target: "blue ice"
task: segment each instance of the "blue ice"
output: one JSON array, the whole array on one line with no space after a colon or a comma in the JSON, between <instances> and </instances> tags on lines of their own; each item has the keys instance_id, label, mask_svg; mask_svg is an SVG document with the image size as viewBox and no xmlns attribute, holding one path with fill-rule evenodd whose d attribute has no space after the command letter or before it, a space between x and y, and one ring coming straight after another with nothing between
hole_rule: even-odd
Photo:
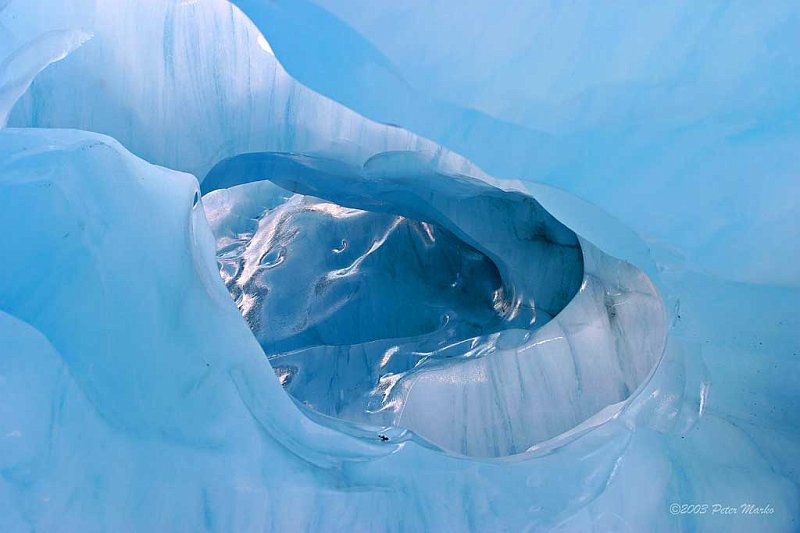
<instances>
[{"instance_id":1,"label":"blue ice","mask_svg":"<svg viewBox=\"0 0 800 533\"><path fill-rule=\"evenodd\" d=\"M0 155L0 531L503 531L794 531L800 514L799 339L797 136L797 8L790 3L637 6L514 2L505 12L486 2L389 3L280 1L8 0L0 7ZM464 31L477 22L486 29L479 39Z\"/></svg>"}]
</instances>

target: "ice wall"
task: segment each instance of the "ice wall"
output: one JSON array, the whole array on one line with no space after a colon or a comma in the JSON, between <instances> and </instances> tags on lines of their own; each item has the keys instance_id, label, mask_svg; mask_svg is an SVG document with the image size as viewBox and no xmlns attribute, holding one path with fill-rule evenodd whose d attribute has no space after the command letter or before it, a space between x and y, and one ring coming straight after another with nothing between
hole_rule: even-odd
<instances>
[{"instance_id":1,"label":"ice wall","mask_svg":"<svg viewBox=\"0 0 800 533\"><path fill-rule=\"evenodd\" d=\"M9 129L0 130L0 249L5 250L0 281L0 530L305 530L338 528L349 531L590 530L793 531L800 508L798 486L797 289L730 283L694 272L666 247L656 250L654 262L635 234L587 202L552 187L503 183L480 173L462 159L402 129L376 125L296 84L276 66L269 42L225 2L51 2L0 1L0 51L5 65L0 87L23 87L36 70L74 49L70 55L46 68L11 115L11 124L91 128L115 135L146 162L109 137L77 130ZM613 255L633 261L664 288L672 322L663 357L654 374L624 400L523 453L501 459L469 458L448 452L406 430L358 424L318 414L287 396L221 281L196 179L154 164L200 173L243 151L308 150L348 168L381 151L412 149L441 175L464 173L511 192L530 193L563 223ZM771 506L771 514L708 516L669 513L669 504L691 501ZM80 47L36 46L51 29L95 36ZM497 160L518 161L526 134L511 127L502 138L516 143L507 151L486 149ZM775 227L792 230L776 203L748 212L742 227L770 223L766 207L775 205ZM789 149L792 141L777 119L768 124ZM715 182L705 182L702 201L714 206ZM712 234L713 226L694 219L684 223ZM755 246L751 261L765 263L765 253Z\"/></svg>"},{"instance_id":2,"label":"ice wall","mask_svg":"<svg viewBox=\"0 0 800 533\"><path fill-rule=\"evenodd\" d=\"M149 161L204 177L213 165L228 157L254 151L292 151L329 154L358 164L378 151L411 149L422 151L463 171L473 165L435 144L405 130L368 121L329 99L323 98L294 81L280 66L265 38L239 10L224 0L198 2L125 0L117 2L86 0L66 3L36 0L11 2L0 14L6 42L5 53L29 46L28 41L52 31L72 28L93 34L93 38L80 49L40 75L9 117L11 126L75 128L109 134Z\"/></svg>"},{"instance_id":3,"label":"ice wall","mask_svg":"<svg viewBox=\"0 0 800 533\"><path fill-rule=\"evenodd\" d=\"M559 223L531 197L518 191L499 189L475 178L438 173L410 152L375 155L362 169L327 160L280 154L253 154L218 165L205 181L207 210L216 236L221 275L270 359L283 386L300 402L325 414L374 425L406 427L446 449L471 456L501 456L519 453L575 427L607 407L625 400L643 383L662 356L666 332L665 315L660 296L645 275L632 266L609 257ZM219 185L243 179L269 179L294 193L262 181L215 191Z\"/></svg>"},{"instance_id":4,"label":"ice wall","mask_svg":"<svg viewBox=\"0 0 800 533\"><path fill-rule=\"evenodd\" d=\"M769 419L748 419L747 425L769 433L754 437L709 408L722 404L708 396L708 380L690 345L674 337L658 370L642 390L576 428L523 454L501 460L470 459L443 452L402 430L353 425L319 416L291 403L217 274L211 235L197 193L197 184L190 176L156 167L134 157L109 138L76 130L4 130L0 134L0 223L0 246L8 251L0 284L0 414L0 467L0 520L4 529L122 530L126 529L287 530L339 527L351 530L580 529L587 527L654 529L704 528L700 517L665 513L664 502L687 497L769 502L774 514L748 517L747 529L790 530L799 506L794 485L782 473L793 464L765 451L790 445ZM747 401L781 400L777 405L790 406L785 396L765 396L754 388ZM714 327L693 324L708 335L735 325L727 322ZM736 327L745 335L759 320L745 317ZM729 516L714 522L734 531L742 524ZM690 308L713 301L706 292ZM773 308L789 305L775 294ZM739 302L728 300L719 305L738 306Z\"/></svg>"},{"instance_id":5,"label":"ice wall","mask_svg":"<svg viewBox=\"0 0 800 533\"><path fill-rule=\"evenodd\" d=\"M16 231L0 231L0 245L15 253L4 256L4 275L0 280L0 414L0 524L5 531L46 530L290 529L306 526L295 517L320 494L315 476L348 457L377 458L391 451L314 424L302 417L277 383L259 347L226 292L216 271L213 243L192 176L153 166L136 158L108 137L68 130L9 130L0 131L0 223ZM274 490L283 484L282 497Z\"/></svg>"},{"instance_id":6,"label":"ice wall","mask_svg":"<svg viewBox=\"0 0 800 533\"><path fill-rule=\"evenodd\" d=\"M514 1L500 9L491 1L383 2L320 0L315 2L236 0L264 32L289 72L302 82L376 120L398 124L418 132L470 158L492 175L547 183L565 189L609 211L655 245L683 256L691 268L736 281L797 286L800 236L796 221L800 216L797 191L800 145L800 64L794 51L800 47L800 11L796 2L664 2L654 5L625 2L611 4ZM348 74L333 76L331 67Z\"/></svg>"}]
</instances>

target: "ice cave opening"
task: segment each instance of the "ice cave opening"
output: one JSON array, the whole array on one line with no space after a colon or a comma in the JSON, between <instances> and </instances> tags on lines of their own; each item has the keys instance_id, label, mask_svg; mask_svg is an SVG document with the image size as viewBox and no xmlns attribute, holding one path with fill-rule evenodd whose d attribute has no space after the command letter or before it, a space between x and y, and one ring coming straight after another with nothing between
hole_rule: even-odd
<instances>
[{"instance_id":1,"label":"ice cave opening","mask_svg":"<svg viewBox=\"0 0 800 533\"><path fill-rule=\"evenodd\" d=\"M203 181L203 205L215 236L220 274L237 305L265 352L282 386L298 403L316 413L372 427L407 428L447 451L477 456L500 456L518 453L572 429L604 409L628 399L651 371L663 348L661 300L645 275L630 265L606 256L550 215L535 199L521 191L503 190L471 176L441 174L411 151L377 155L360 168L317 156L281 153L249 153L218 163Z\"/></svg>"}]
</instances>

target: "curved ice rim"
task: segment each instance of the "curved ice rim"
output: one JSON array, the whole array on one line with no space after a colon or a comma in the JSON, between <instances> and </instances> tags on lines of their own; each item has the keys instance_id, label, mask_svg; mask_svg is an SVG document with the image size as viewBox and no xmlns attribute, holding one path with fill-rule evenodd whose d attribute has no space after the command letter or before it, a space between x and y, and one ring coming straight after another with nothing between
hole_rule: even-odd
<instances>
[{"instance_id":1,"label":"curved ice rim","mask_svg":"<svg viewBox=\"0 0 800 533\"><path fill-rule=\"evenodd\" d=\"M401 446L406 442L413 442L433 452L449 457L478 463L495 464L519 462L549 455L585 436L599 430L610 422L624 418L644 400L642 393L650 386L659 370L666 354L667 346L665 341L660 353L647 375L631 393L627 398L615 404L607 405L589 418L555 436L535 444L524 451L497 457L468 455L445 448L410 429L400 426L375 426L328 415L319 412L286 393L304 416L315 422L353 437L374 439L375 434L383 434L390 437L393 444ZM663 302L663 298L654 283L650 280L654 292ZM626 421L625 426L631 429L636 425L634 421ZM562 311L574 303L572 299Z\"/></svg>"},{"instance_id":2,"label":"curved ice rim","mask_svg":"<svg viewBox=\"0 0 800 533\"><path fill-rule=\"evenodd\" d=\"M402 446L408 442L412 442L442 456L482 464L498 464L522 462L550 455L578 440L600 430L613 421L626 419L630 415L635 415L632 411L647 399L641 395L652 383L664 360L667 349L665 342L660 354L647 375L624 401L608 405L589 418L569 429L548 439L540 442L521 452L496 457L467 455L443 447L408 428L397 426L374 426L324 414L309 407L286 392L303 416L314 422L352 437L374 440L376 434L388 435L395 446ZM633 430L637 423L633 420L624 420L625 429ZM656 289L657 294L661 298L660 292Z\"/></svg>"},{"instance_id":3,"label":"curved ice rim","mask_svg":"<svg viewBox=\"0 0 800 533\"><path fill-rule=\"evenodd\" d=\"M592 433L600 430L613 421L623 419L643 400L642 393L650 386L664 359L666 351L666 344L646 377L626 399L616 404L610 404L588 419L569 429L544 441L540 442L521 452L500 456L479 456L463 454L443 447L408 428L397 426L375 426L323 414L307 406L286 392L303 416L314 422L351 437L374 440L375 434L383 434L391 437L392 445L402 446L407 442L412 442L440 455L464 461L487 464L517 463L549 455ZM636 424L626 420L625 425L631 431Z\"/></svg>"},{"instance_id":4,"label":"curved ice rim","mask_svg":"<svg viewBox=\"0 0 800 533\"><path fill-rule=\"evenodd\" d=\"M545 311L550 319L559 313L578 292L583 281L583 253L573 252L570 257L557 254L554 250L580 249L577 234L554 217L527 191L499 187L489 180L438 169L429 157L418 152L384 152L373 155L360 167L319 156L286 152L256 152L242 154L219 162L203 179L201 189L204 195L215 190L258 181L269 181L281 188L294 193L319 198L345 207L403 216L410 219L432 223L445 228L461 241L483 253L498 269L509 302ZM509 214L532 213L529 221L520 217L509 217L513 224L490 235L480 230L481 225L457 219L456 213L464 212L460 204L474 201L484 202L478 208L500 204ZM545 263L532 272L504 257L508 252L498 240L513 234L516 243L522 241L516 230L531 231L528 252L546 244ZM549 269L555 266L558 273L555 277ZM458 202L459 209L447 204Z\"/></svg>"},{"instance_id":5,"label":"curved ice rim","mask_svg":"<svg viewBox=\"0 0 800 533\"><path fill-rule=\"evenodd\" d=\"M412 441L446 456L486 463L493 463L523 460L547 455L605 426L610 422L621 418L628 413L651 382L662 363L666 350L666 336L668 326L650 334L662 336L660 352L646 375L624 400L604 406L588 418L574 426L554 436L534 444L524 451L500 456L486 456L466 455L439 445L411 429L399 425L389 426L375 426L324 414L304 404L285 391L306 418L348 435L363 438L374 438L376 433L391 436L392 444L401 445L405 442ZM287 187L285 182L273 178L253 178L252 174L246 179L221 184L219 179L208 179L219 166L244 157L257 157L266 153L250 153L238 155L220 162L212 169L201 184L203 195L221 188L228 188L257 181L269 181L290 192L318 197L342 205L337 201L325 195L298 189L299 180L288 178L293 187ZM535 197L520 184L491 178L485 179L478 177L462 175L449 175L450 178L464 178L482 183L491 189L508 193L512 192L521 194L535 201ZM581 266L581 289L586 282L588 275L586 269L587 249L581 236L553 217L560 224L576 235L583 262ZM550 320L555 320L574 305L580 292L579 288L558 312ZM662 310L666 317L663 298L650 277L637 268L645 277L652 292L660 301ZM341 163L342 170L352 171L352 166ZM433 223L443 224L437 217L426 221ZM304 154L292 153L283 155L308 157ZM480 251L486 253L482 246L470 244ZM533 330L510 328L519 331L537 331L538 327ZM494 259L487 255L496 266Z\"/></svg>"}]
</instances>

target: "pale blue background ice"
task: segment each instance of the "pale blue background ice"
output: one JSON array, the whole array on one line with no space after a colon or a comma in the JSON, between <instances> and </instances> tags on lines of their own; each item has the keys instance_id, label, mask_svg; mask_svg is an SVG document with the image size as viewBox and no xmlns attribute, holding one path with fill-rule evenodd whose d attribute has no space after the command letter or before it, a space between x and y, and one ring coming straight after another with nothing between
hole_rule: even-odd
<instances>
[{"instance_id":1,"label":"pale blue background ice","mask_svg":"<svg viewBox=\"0 0 800 533\"><path fill-rule=\"evenodd\" d=\"M667 3L656 6L518 3L502 11L488 3L330 3L272 2L238 1L265 35L225 0L192 1L12 0L0 4L0 111L5 112L39 69L44 68L13 110L0 138L0 525L3 531L292 530L401 531L440 530L795 531L800 510L798 215L798 10L794 3ZM633 396L568 433L525 453L490 461L450 454L403 430L356 426L307 412L286 395L217 273L214 239L198 194L203 177L219 161L247 152L309 152L358 166L377 152L411 149L442 174L465 173L510 190L529 190L555 216L581 236L653 276L668 307L671 327L661 365ZM672 515L670 503L769 504L775 513L756 516ZM469 159L497 178L522 178L525 184L501 182L484 174Z\"/></svg>"},{"instance_id":2,"label":"pale blue background ice","mask_svg":"<svg viewBox=\"0 0 800 533\"><path fill-rule=\"evenodd\" d=\"M611 212L653 242L681 253L692 266L732 280L796 286L800 283L800 235L796 221L800 216L800 197L785 191L796 190L800 163L800 32L800 7L795 1L741 2L617 2L613 4L513 1L500 8L486 0L442 1L235 0L260 27L290 74L313 88L374 119L410 128L466 156L492 175L547 183L569 190Z\"/></svg>"}]
</instances>

